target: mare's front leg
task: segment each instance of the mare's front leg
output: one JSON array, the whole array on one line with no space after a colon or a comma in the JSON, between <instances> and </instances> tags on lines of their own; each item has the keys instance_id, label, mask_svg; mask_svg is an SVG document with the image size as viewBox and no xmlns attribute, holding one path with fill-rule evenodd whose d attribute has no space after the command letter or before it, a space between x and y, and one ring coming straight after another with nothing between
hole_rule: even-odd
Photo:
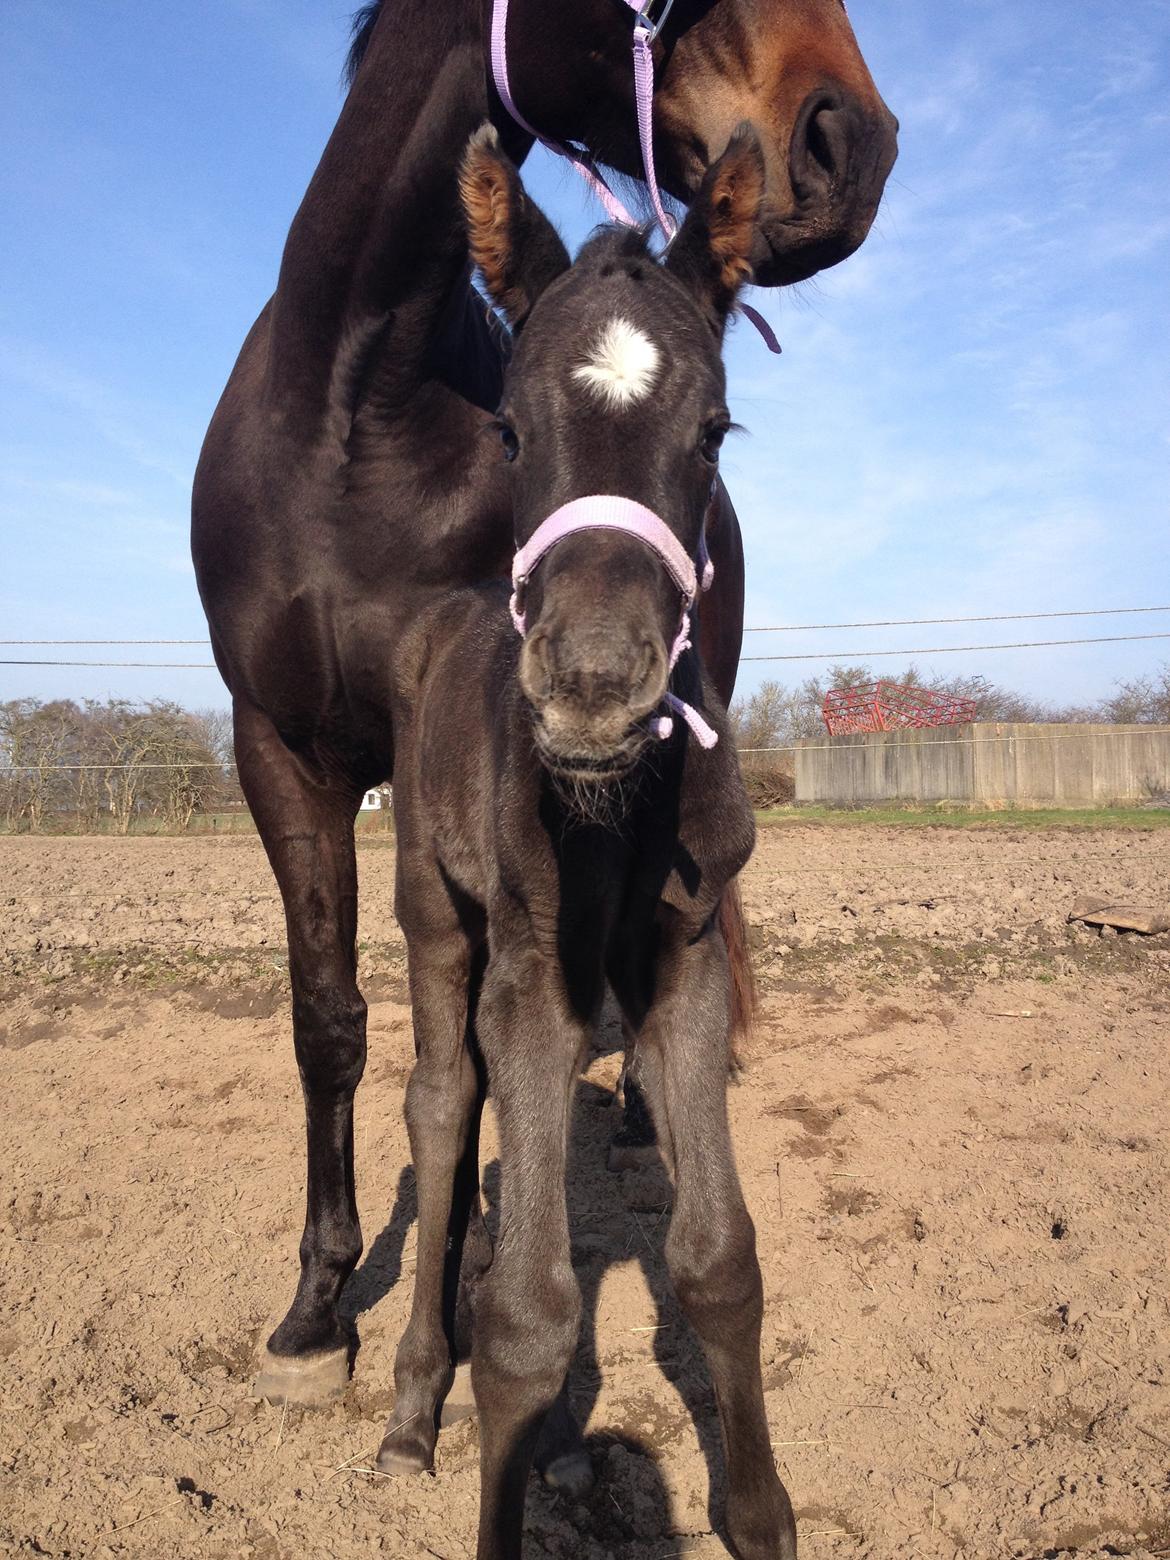
<instances>
[{"instance_id":1,"label":"mare's front leg","mask_svg":"<svg viewBox=\"0 0 1170 1560\"><path fill-rule=\"evenodd\" d=\"M398 1474L428 1471L433 1465L440 1407L452 1381L461 1260L470 1217L475 1217L478 1232L478 1127L482 1098L471 1033L471 989L476 950L482 939L482 912L451 889L441 874L428 842L416 848L409 842L409 821L402 815L399 825L397 915L408 942L410 985L417 1060L406 1093L405 1111L418 1193L418 1233L414 1291L410 1318L395 1358L396 1403L378 1455L379 1469Z\"/></svg>"},{"instance_id":2,"label":"mare's front leg","mask_svg":"<svg viewBox=\"0 0 1170 1560\"><path fill-rule=\"evenodd\" d=\"M565 1190L565 1168L570 1112L578 1058L587 1041L588 1025L569 1011L555 962L534 951L501 950L496 942L479 1006L478 1031L498 1117L502 1187L500 1229L494 1261L479 1291L471 1374L480 1417L481 1497L478 1560L520 1560L526 1485L539 1430L565 1379L578 1337L580 1294L571 1264Z\"/></svg>"},{"instance_id":3,"label":"mare's front leg","mask_svg":"<svg viewBox=\"0 0 1170 1560\"><path fill-rule=\"evenodd\" d=\"M656 999L637 1040L647 1057L648 1098L675 1161L675 1205L666 1246L667 1262L679 1300L704 1349L712 1377L725 1444L728 1480L726 1526L740 1560L796 1560L796 1530L789 1498L775 1470L763 1397L760 1358L763 1293L752 1222L745 1206L734 1161L727 1112L727 1072L730 984L725 945L714 923L693 943L676 926L667 927L660 959Z\"/></svg>"},{"instance_id":4,"label":"mare's front leg","mask_svg":"<svg viewBox=\"0 0 1170 1560\"><path fill-rule=\"evenodd\" d=\"M234 710L236 755L241 783L279 885L286 915L293 1008L294 1046L303 1089L307 1134L307 1208L300 1253L301 1274L293 1304L267 1343L254 1389L258 1396L307 1404L323 1402L343 1391L348 1378L349 1338L337 1313L340 1294L362 1251L353 1173L353 1098L366 1061L366 1006L356 983L357 886L353 828L360 794L335 782L320 783L285 745L266 715L237 699Z\"/></svg>"}]
</instances>

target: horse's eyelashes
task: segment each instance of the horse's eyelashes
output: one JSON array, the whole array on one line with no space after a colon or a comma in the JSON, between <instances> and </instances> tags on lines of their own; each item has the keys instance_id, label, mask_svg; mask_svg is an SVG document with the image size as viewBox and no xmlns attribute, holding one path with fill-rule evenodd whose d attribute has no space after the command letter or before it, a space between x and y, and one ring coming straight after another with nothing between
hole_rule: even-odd
<instances>
[{"instance_id":1,"label":"horse's eyelashes","mask_svg":"<svg viewBox=\"0 0 1170 1560\"><path fill-rule=\"evenodd\" d=\"M700 443L700 452L703 458L712 464L717 463L721 447L727 434L733 425L726 421L720 421L710 425L704 430Z\"/></svg>"}]
</instances>

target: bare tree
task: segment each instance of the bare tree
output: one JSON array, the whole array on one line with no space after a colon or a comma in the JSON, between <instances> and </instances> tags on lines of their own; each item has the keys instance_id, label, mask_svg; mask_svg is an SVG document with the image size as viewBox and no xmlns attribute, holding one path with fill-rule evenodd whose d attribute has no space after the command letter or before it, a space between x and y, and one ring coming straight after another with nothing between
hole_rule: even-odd
<instances>
[{"instance_id":1,"label":"bare tree","mask_svg":"<svg viewBox=\"0 0 1170 1560\"><path fill-rule=\"evenodd\" d=\"M154 739L149 710L140 709L128 701L112 700L105 704L87 706L93 718L92 736L107 810L119 833L126 834L142 803L148 776L145 766L149 760Z\"/></svg>"},{"instance_id":2,"label":"bare tree","mask_svg":"<svg viewBox=\"0 0 1170 1560\"><path fill-rule=\"evenodd\" d=\"M147 709L150 737L150 766L146 790L156 811L170 827L186 829L195 810L205 810L222 788L222 770L209 742L201 718L165 701L154 701Z\"/></svg>"},{"instance_id":3,"label":"bare tree","mask_svg":"<svg viewBox=\"0 0 1170 1560\"><path fill-rule=\"evenodd\" d=\"M733 703L730 713L737 746L742 750L756 750L788 747L797 740L824 735L825 730L821 709L826 692L831 688L859 686L873 679L866 666L834 665L825 679L812 677L792 689L774 680L764 682L753 695Z\"/></svg>"},{"instance_id":4,"label":"bare tree","mask_svg":"<svg viewBox=\"0 0 1170 1560\"><path fill-rule=\"evenodd\" d=\"M19 699L0 705L0 746L4 767L4 815L7 828L25 828L34 833L43 828L48 813L60 811L69 788L67 778L70 763L76 763L79 744L80 711L71 701L42 702L32 699Z\"/></svg>"},{"instance_id":5,"label":"bare tree","mask_svg":"<svg viewBox=\"0 0 1170 1560\"><path fill-rule=\"evenodd\" d=\"M1170 724L1170 663L1164 663L1155 673L1117 682L1114 694L1103 702L1101 718L1115 723Z\"/></svg>"},{"instance_id":6,"label":"bare tree","mask_svg":"<svg viewBox=\"0 0 1170 1560\"><path fill-rule=\"evenodd\" d=\"M875 672L869 665L835 665L823 676L813 675L791 690L776 682L765 682L755 694L734 704L731 713L739 747L748 749L786 746L798 740L826 735L821 710L827 693L832 689L853 688L884 680L905 687L926 688L976 702L976 719L1015 722L1057 722L1120 718L1091 707L1061 706L1040 702L994 683L982 674L940 674L930 670L924 675L914 663L907 666L901 673ZM1146 689L1147 706L1151 707L1150 690Z\"/></svg>"},{"instance_id":7,"label":"bare tree","mask_svg":"<svg viewBox=\"0 0 1170 1560\"><path fill-rule=\"evenodd\" d=\"M225 708L204 708L194 712L194 718L202 737L218 765L218 790L209 805L239 807L245 806L236 768L232 712Z\"/></svg>"}]
</instances>

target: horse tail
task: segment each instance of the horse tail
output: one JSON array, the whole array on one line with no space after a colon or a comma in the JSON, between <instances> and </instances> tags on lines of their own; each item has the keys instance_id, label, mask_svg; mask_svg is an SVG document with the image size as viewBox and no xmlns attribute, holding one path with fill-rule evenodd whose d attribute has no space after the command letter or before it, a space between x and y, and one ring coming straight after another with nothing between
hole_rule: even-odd
<instances>
[{"instance_id":1,"label":"horse tail","mask_svg":"<svg viewBox=\"0 0 1170 1560\"><path fill-rule=\"evenodd\" d=\"M721 897L717 914L718 924L726 946L730 978L731 1013L729 1065L734 1072L739 1068L739 1044L749 1037L754 1022L757 1004L757 994L748 941L738 876L725 889Z\"/></svg>"}]
</instances>

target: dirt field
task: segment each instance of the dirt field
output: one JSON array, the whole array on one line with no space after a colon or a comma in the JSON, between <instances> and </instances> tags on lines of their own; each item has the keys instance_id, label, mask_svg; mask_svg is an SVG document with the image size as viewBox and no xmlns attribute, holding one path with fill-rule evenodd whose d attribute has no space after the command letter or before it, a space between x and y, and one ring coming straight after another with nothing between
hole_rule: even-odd
<instances>
[{"instance_id":1,"label":"dirt field","mask_svg":"<svg viewBox=\"0 0 1170 1560\"><path fill-rule=\"evenodd\" d=\"M731 1111L766 1278L765 1382L776 1457L798 1510L803 1560L975 1560L1170 1555L1170 1330L1167 1249L1169 938L1102 937L1063 924L1079 891L1158 901L1170 893L1170 833L797 828L766 829L746 883L765 1007ZM477 1472L474 1420L442 1433L436 1477L401 1483L365 1473L392 1401L391 1356L408 1311L414 1200L400 1105L412 1054L401 945L391 915L392 844L363 842L363 979L370 1002L370 1065L358 1100L357 1161L367 1253L346 1294L362 1339L353 1384L340 1405L313 1415L249 1400L252 1349L292 1293L302 1200L302 1120L289 1036L282 916L259 844L237 840L0 840L0 1057L4 1101L0 1209L0 1554L353 1560L365 1555L461 1560L473 1555ZM582 1078L572 1165L574 1250L588 1317L573 1388L594 1448L599 1483L588 1505L566 1507L533 1485L526 1555L631 1560L726 1553L711 1526L707 1457L715 1432L708 1383L667 1289L661 1255L670 1193L662 1174L605 1172L619 1057L600 1049Z\"/></svg>"}]
</instances>

